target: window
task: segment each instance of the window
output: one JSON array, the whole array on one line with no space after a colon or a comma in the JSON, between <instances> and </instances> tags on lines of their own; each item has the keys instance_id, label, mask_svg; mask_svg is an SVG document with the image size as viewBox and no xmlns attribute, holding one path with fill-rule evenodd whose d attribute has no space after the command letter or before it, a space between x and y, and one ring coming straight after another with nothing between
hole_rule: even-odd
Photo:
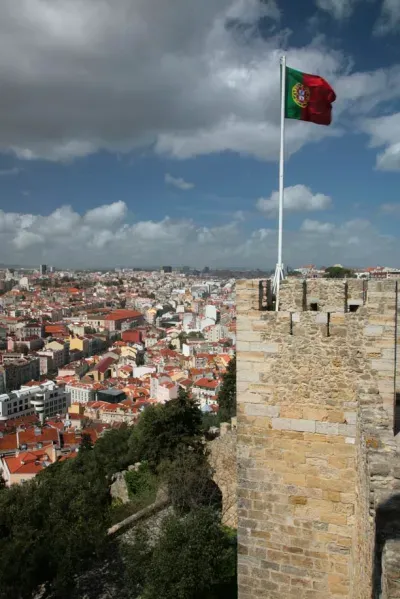
<instances>
[{"instance_id":1,"label":"window","mask_svg":"<svg viewBox=\"0 0 400 599\"><path fill-rule=\"evenodd\" d=\"M359 307L359 305L357 304L350 304L349 307L349 312L353 312L353 313L357 311Z\"/></svg>"}]
</instances>

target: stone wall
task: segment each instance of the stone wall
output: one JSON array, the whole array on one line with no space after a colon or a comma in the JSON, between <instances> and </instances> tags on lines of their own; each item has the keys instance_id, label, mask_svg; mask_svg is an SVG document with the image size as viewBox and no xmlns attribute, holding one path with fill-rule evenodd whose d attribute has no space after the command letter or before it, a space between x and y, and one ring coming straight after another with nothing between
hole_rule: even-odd
<instances>
[{"instance_id":1,"label":"stone wall","mask_svg":"<svg viewBox=\"0 0 400 599\"><path fill-rule=\"evenodd\" d=\"M280 313L258 310L259 281L240 281L237 287L238 309L237 337L238 431L238 497L239 599L295 597L316 598L323 594L328 598L370 599L373 593L378 596L382 567L385 571L386 542L393 536L393 523L375 527L380 507L392 497L396 489L395 470L397 451L394 434L396 306L397 288L395 282L367 283L361 281L295 281L282 284ZM395 561L392 550L390 564Z\"/></svg>"},{"instance_id":2,"label":"stone wall","mask_svg":"<svg viewBox=\"0 0 400 599\"><path fill-rule=\"evenodd\" d=\"M214 473L213 480L218 486L222 494L222 523L233 528L237 529L237 467L236 452L237 446L236 419L232 419L232 423L222 423L220 429L221 435L208 444L209 454L209 461Z\"/></svg>"}]
</instances>

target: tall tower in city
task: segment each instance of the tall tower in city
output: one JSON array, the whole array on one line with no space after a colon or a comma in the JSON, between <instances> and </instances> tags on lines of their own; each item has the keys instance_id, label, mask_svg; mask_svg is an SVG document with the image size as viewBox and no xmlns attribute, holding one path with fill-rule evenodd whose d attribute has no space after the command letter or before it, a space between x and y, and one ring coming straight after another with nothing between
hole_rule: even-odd
<instances>
[{"instance_id":1,"label":"tall tower in city","mask_svg":"<svg viewBox=\"0 0 400 599\"><path fill-rule=\"evenodd\" d=\"M47 271L47 265L45 264L41 264L39 268L40 275L42 276L46 275Z\"/></svg>"}]
</instances>

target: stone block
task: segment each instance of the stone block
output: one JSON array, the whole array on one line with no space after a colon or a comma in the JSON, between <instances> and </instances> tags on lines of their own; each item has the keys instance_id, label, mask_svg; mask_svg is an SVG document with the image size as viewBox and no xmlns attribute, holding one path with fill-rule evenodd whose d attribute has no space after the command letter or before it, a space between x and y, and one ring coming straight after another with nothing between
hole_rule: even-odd
<instances>
[{"instance_id":1,"label":"stone block","mask_svg":"<svg viewBox=\"0 0 400 599\"><path fill-rule=\"evenodd\" d=\"M327 324L328 320L328 315L327 313L319 312L315 314L315 322L318 324Z\"/></svg>"},{"instance_id":2,"label":"stone block","mask_svg":"<svg viewBox=\"0 0 400 599\"><path fill-rule=\"evenodd\" d=\"M240 400L238 403L239 406L244 406L245 409L247 404L261 404L265 403L265 401L263 397L258 393L247 390L246 392L240 394Z\"/></svg>"},{"instance_id":3,"label":"stone block","mask_svg":"<svg viewBox=\"0 0 400 599\"><path fill-rule=\"evenodd\" d=\"M338 435L339 433L339 425L336 423L320 422L316 422L316 433L330 435Z\"/></svg>"},{"instance_id":4,"label":"stone block","mask_svg":"<svg viewBox=\"0 0 400 599\"><path fill-rule=\"evenodd\" d=\"M305 419L322 421L326 419L329 412L325 409L317 408L309 408L305 407L302 411L303 416Z\"/></svg>"},{"instance_id":5,"label":"stone block","mask_svg":"<svg viewBox=\"0 0 400 599\"><path fill-rule=\"evenodd\" d=\"M271 425L272 423L272 428L276 430L291 430L291 419L287 418L272 418Z\"/></svg>"},{"instance_id":6,"label":"stone block","mask_svg":"<svg viewBox=\"0 0 400 599\"><path fill-rule=\"evenodd\" d=\"M394 372L394 359L372 359L371 361L371 365L372 369L377 371L380 372Z\"/></svg>"},{"instance_id":7,"label":"stone block","mask_svg":"<svg viewBox=\"0 0 400 599\"><path fill-rule=\"evenodd\" d=\"M282 418L297 419L301 419L303 416L303 409L290 406L282 406L281 408L280 415Z\"/></svg>"},{"instance_id":8,"label":"stone block","mask_svg":"<svg viewBox=\"0 0 400 599\"><path fill-rule=\"evenodd\" d=\"M260 340L260 333L258 332L252 332L252 331L247 329L239 332L241 333L237 335L238 342L259 342Z\"/></svg>"},{"instance_id":9,"label":"stone block","mask_svg":"<svg viewBox=\"0 0 400 599\"><path fill-rule=\"evenodd\" d=\"M371 336L378 336L382 335L383 331L383 326L381 325L367 325L364 329L364 335L368 337Z\"/></svg>"},{"instance_id":10,"label":"stone block","mask_svg":"<svg viewBox=\"0 0 400 599\"><path fill-rule=\"evenodd\" d=\"M276 419L279 417L280 408L277 406L271 406L259 403L252 404L245 404L245 413L249 416L261 416L268 417Z\"/></svg>"},{"instance_id":11,"label":"stone block","mask_svg":"<svg viewBox=\"0 0 400 599\"><path fill-rule=\"evenodd\" d=\"M345 419L347 424L354 425L356 424L357 420L357 413L355 412L346 412L344 413Z\"/></svg>"},{"instance_id":12,"label":"stone block","mask_svg":"<svg viewBox=\"0 0 400 599\"><path fill-rule=\"evenodd\" d=\"M279 352L279 345L276 343L251 342L250 345L249 349L253 352L263 352L269 354L274 354Z\"/></svg>"},{"instance_id":13,"label":"stone block","mask_svg":"<svg viewBox=\"0 0 400 599\"><path fill-rule=\"evenodd\" d=\"M246 341L242 341L238 338L236 346L237 351L249 351L250 349L250 342Z\"/></svg>"},{"instance_id":14,"label":"stone block","mask_svg":"<svg viewBox=\"0 0 400 599\"><path fill-rule=\"evenodd\" d=\"M356 435L356 427L355 425L345 424L339 424L339 435L342 435L346 437L355 437Z\"/></svg>"},{"instance_id":15,"label":"stone block","mask_svg":"<svg viewBox=\"0 0 400 599\"><path fill-rule=\"evenodd\" d=\"M237 354L237 359L239 363L239 365L241 360L248 362L263 362L265 358L264 352L258 351L248 351L244 352L238 351Z\"/></svg>"},{"instance_id":16,"label":"stone block","mask_svg":"<svg viewBox=\"0 0 400 599\"><path fill-rule=\"evenodd\" d=\"M304 432L309 432L314 433L316 430L316 421L314 420L298 419L291 419L290 422L291 430L295 431Z\"/></svg>"},{"instance_id":17,"label":"stone block","mask_svg":"<svg viewBox=\"0 0 400 599\"><path fill-rule=\"evenodd\" d=\"M240 366L242 365L239 365L239 367L237 371L237 380L238 382L255 383L259 382L260 378L260 376L258 372L249 369L245 369Z\"/></svg>"},{"instance_id":18,"label":"stone block","mask_svg":"<svg viewBox=\"0 0 400 599\"><path fill-rule=\"evenodd\" d=\"M331 312L330 320L330 324L344 324L345 320L345 314L342 312Z\"/></svg>"}]
</instances>

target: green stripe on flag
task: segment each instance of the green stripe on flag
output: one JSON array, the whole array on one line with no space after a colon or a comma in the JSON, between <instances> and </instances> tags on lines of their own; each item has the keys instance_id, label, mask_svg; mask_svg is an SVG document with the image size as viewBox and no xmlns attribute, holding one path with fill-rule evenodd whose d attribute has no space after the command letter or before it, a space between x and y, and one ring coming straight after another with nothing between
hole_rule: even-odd
<instances>
[{"instance_id":1,"label":"green stripe on flag","mask_svg":"<svg viewBox=\"0 0 400 599\"><path fill-rule=\"evenodd\" d=\"M294 101L293 96L293 88L298 84L303 84L303 73L294 69L287 67L286 70L286 91L285 114L285 118L296 119L301 120L302 116L302 108Z\"/></svg>"}]
</instances>

